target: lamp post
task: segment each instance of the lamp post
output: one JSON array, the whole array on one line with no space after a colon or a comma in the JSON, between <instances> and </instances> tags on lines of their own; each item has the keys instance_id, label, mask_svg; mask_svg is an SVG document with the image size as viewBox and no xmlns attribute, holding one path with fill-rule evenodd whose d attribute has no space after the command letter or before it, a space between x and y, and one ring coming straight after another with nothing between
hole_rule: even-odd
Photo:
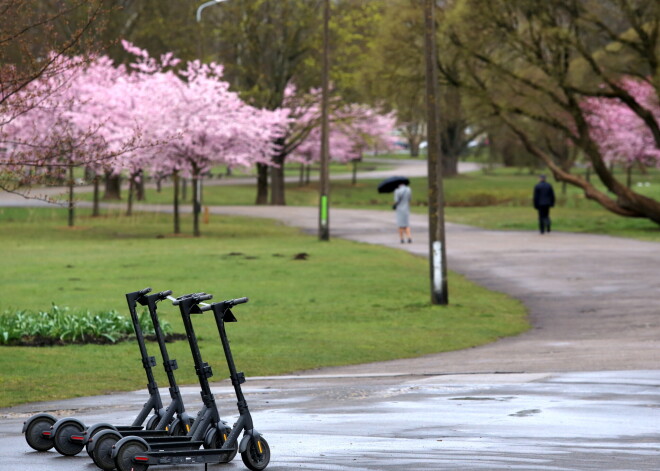
<instances>
[{"instance_id":1,"label":"lamp post","mask_svg":"<svg viewBox=\"0 0 660 471\"><path fill-rule=\"evenodd\" d=\"M427 102L427 136L428 148L427 152L429 209L429 227L431 295L431 304L448 305L446 255L444 211L444 202L441 159L442 153L439 137L438 83L435 17L435 0L424 0L425 31L426 98Z\"/></svg>"},{"instance_id":2,"label":"lamp post","mask_svg":"<svg viewBox=\"0 0 660 471\"><path fill-rule=\"evenodd\" d=\"M198 7L196 14L196 19L198 23L201 22L201 17L202 11L206 8L215 4L218 4L223 2L227 0L211 0L204 3Z\"/></svg>"},{"instance_id":3,"label":"lamp post","mask_svg":"<svg viewBox=\"0 0 660 471\"><path fill-rule=\"evenodd\" d=\"M329 241L330 236L329 223L329 194L330 190L329 179L329 121L328 117L329 87L329 28L330 6L329 0L324 0L323 27L322 79L321 127L320 197L319 206L319 239L323 241Z\"/></svg>"},{"instance_id":4,"label":"lamp post","mask_svg":"<svg viewBox=\"0 0 660 471\"><path fill-rule=\"evenodd\" d=\"M201 212L202 202L202 178L200 174L198 177L193 178L193 197L194 201L193 206L193 218L194 236L200 236L199 223L199 216ZM201 23L201 16L204 9L210 6L224 2L225 0L211 0L204 3L197 8L196 15L196 19L198 23ZM200 34L199 47L198 53L200 61L203 61L203 34Z\"/></svg>"}]
</instances>

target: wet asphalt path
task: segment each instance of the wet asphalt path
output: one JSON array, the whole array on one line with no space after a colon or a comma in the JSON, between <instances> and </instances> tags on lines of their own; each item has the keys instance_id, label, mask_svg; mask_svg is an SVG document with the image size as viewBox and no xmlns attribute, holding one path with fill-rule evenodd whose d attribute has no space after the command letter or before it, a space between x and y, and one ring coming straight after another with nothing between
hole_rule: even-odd
<instances>
[{"instance_id":1,"label":"wet asphalt path","mask_svg":"<svg viewBox=\"0 0 660 471\"><path fill-rule=\"evenodd\" d=\"M269 470L420 470L606 470L655 471L660 467L658 421L660 398L660 374L656 371L621 371L593 373L341 377L333 376L249 379L245 389L258 429L270 441L273 457ZM32 412L61 407L74 409L60 412L67 416L79 407L76 415L91 423L102 421L123 424L130 422L131 412L141 405L145 391L116 395L4 410L0 428L0 470L96 470L84 451L76 457L62 457L53 451L42 453L32 452L18 433L23 419ZM229 383L214 386L216 397L223 410L230 411L233 403ZM198 401L197 391L191 386L183 390L189 405ZM210 469L246 469L238 457L233 463ZM154 469L169 471L182 468L162 466ZM189 469L204 469L200 464Z\"/></svg>"}]
</instances>

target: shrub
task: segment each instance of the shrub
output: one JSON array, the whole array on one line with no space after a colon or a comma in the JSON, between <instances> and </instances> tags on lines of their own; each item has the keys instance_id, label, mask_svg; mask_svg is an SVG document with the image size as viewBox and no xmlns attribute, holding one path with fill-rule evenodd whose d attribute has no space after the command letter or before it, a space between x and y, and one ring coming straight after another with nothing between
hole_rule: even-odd
<instances>
[{"instance_id":1,"label":"shrub","mask_svg":"<svg viewBox=\"0 0 660 471\"><path fill-rule=\"evenodd\" d=\"M34 312L23 310L19 310L12 312L6 311L0 315L0 345L49 345L73 343L114 343L125 340L135 334L130 317L120 315L115 310L93 313L86 311L70 312L67 307L61 308L53 304L49 311ZM145 310L139 314L139 322L144 336L155 334L149 313ZM169 323L161 320L161 328L166 335L171 333L171 327Z\"/></svg>"}]
</instances>

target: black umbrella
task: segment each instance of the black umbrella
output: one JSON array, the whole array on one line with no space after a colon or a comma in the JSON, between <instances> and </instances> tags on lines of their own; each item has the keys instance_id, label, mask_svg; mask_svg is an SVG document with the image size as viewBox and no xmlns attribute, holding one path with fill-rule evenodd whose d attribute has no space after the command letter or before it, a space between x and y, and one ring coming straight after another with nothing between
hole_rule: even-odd
<instances>
[{"instance_id":1,"label":"black umbrella","mask_svg":"<svg viewBox=\"0 0 660 471\"><path fill-rule=\"evenodd\" d=\"M408 185L410 182L408 178L400 176L394 176L386 179L379 183L378 188L378 193L391 193L395 191L401 183Z\"/></svg>"}]
</instances>

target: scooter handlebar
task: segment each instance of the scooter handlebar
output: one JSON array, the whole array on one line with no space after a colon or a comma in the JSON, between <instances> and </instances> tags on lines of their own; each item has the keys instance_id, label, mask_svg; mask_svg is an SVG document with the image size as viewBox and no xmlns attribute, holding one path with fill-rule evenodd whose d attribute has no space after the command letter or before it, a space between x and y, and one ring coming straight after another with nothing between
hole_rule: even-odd
<instances>
[{"instance_id":1,"label":"scooter handlebar","mask_svg":"<svg viewBox=\"0 0 660 471\"><path fill-rule=\"evenodd\" d=\"M139 291L138 290L138 295L141 296L147 294L152 291L152 288L148 287L143 289Z\"/></svg>"},{"instance_id":2,"label":"scooter handlebar","mask_svg":"<svg viewBox=\"0 0 660 471\"><path fill-rule=\"evenodd\" d=\"M225 305L228 309L236 305L245 303L250 300L246 297L243 297L235 299L227 300L203 306L200 309L203 313L212 309L214 305L221 304Z\"/></svg>"},{"instance_id":3,"label":"scooter handlebar","mask_svg":"<svg viewBox=\"0 0 660 471\"><path fill-rule=\"evenodd\" d=\"M236 305L246 303L249 301L248 297L242 297L240 298L234 299L230 301L233 304L231 305Z\"/></svg>"},{"instance_id":4,"label":"scooter handlebar","mask_svg":"<svg viewBox=\"0 0 660 471\"><path fill-rule=\"evenodd\" d=\"M201 301L209 299L213 298L212 297L212 295L202 292L198 293L194 293L183 295L177 298L168 297L171 301L172 300L173 305L179 305L181 301L185 299L194 297L197 298L197 301ZM204 297L207 296L209 297Z\"/></svg>"},{"instance_id":5,"label":"scooter handlebar","mask_svg":"<svg viewBox=\"0 0 660 471\"><path fill-rule=\"evenodd\" d=\"M158 294L158 298L159 300L163 300L167 298L172 294L172 290L166 290L168 291L163 291Z\"/></svg>"}]
</instances>

